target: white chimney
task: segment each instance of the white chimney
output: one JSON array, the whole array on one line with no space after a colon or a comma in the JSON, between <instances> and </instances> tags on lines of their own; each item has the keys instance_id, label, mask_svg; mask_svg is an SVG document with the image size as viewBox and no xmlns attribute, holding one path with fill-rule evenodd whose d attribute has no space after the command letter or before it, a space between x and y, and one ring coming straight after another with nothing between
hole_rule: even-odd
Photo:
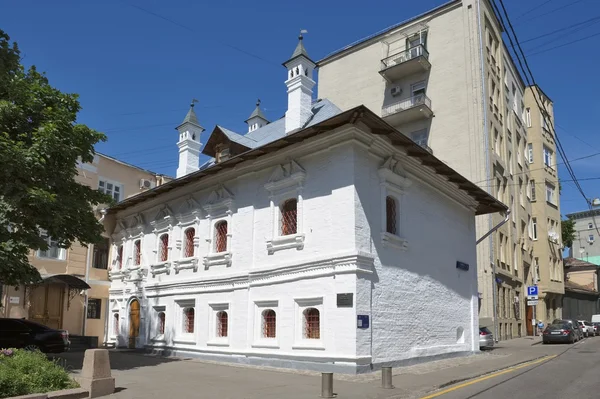
<instances>
[{"instance_id":1,"label":"white chimney","mask_svg":"<svg viewBox=\"0 0 600 399\"><path fill-rule=\"evenodd\" d=\"M285 115L285 130L286 134L297 130L303 128L312 115L312 92L315 82L312 78L313 71L316 65L309 57L303 45L303 37L301 32L299 38L299 42L291 58L283 64L287 68L288 76L286 83L288 95L288 108Z\"/></svg>"}]
</instances>

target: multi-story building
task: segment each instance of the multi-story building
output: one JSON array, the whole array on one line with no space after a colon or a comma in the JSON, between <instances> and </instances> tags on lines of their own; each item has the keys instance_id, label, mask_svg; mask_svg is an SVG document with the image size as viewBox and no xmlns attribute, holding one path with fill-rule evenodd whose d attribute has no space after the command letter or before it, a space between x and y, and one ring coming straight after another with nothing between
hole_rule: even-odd
<instances>
[{"instance_id":1,"label":"multi-story building","mask_svg":"<svg viewBox=\"0 0 600 399\"><path fill-rule=\"evenodd\" d=\"M52 237L48 237L49 250L32 252L29 259L41 274L43 281L40 285L24 287L3 287L2 304L0 308L0 315L4 317L24 317L51 327L68 330L72 335L81 335L97 337L99 342L103 342L106 322L108 291L110 284L107 273L109 250L109 241L106 235L101 243L85 247L76 242L68 249L60 248ZM111 196L118 202L168 181L168 178L123 162L108 156L97 153L91 163L79 163L77 179L79 183L93 187ZM99 210L107 206L96 206L97 217L103 216Z\"/></svg>"},{"instance_id":2,"label":"multi-story building","mask_svg":"<svg viewBox=\"0 0 600 399\"><path fill-rule=\"evenodd\" d=\"M575 233L575 238L572 246L569 250L569 256L599 265L600 265L600 209L592 209L569 214L565 215L570 219L574 221Z\"/></svg>"},{"instance_id":3,"label":"multi-story building","mask_svg":"<svg viewBox=\"0 0 600 399\"><path fill-rule=\"evenodd\" d=\"M479 351L475 215L507 211L504 205L390 126L363 105L343 112L326 98L312 102L314 62L308 56L301 38L291 58L284 63L288 99L285 117L270 122L258 107L250 116L245 135L217 125L202 144L203 130L192 108L179 126L179 178L110 207L104 221L112 240L109 340L119 346L154 349L158 352L244 363L356 373L374 371L384 365L398 365L415 359ZM199 150L212 160L199 167ZM414 323L435 320L422 329Z\"/></svg>"},{"instance_id":4,"label":"multi-story building","mask_svg":"<svg viewBox=\"0 0 600 399\"><path fill-rule=\"evenodd\" d=\"M525 316L524 278L530 274L533 244L530 190L528 186L531 177L529 165L525 158L528 141L527 130L524 125L524 84L501 37L502 29L488 0L454 0L345 47L319 61L319 97L329 99L344 110L363 104L407 136L510 207L509 221L478 245L478 264L481 324L488 325L495 316L499 339L515 337L525 333L525 324L532 324ZM481 237L504 219L502 215L478 217L476 230Z\"/></svg>"},{"instance_id":5,"label":"multi-story building","mask_svg":"<svg viewBox=\"0 0 600 399\"><path fill-rule=\"evenodd\" d=\"M538 86L528 86L525 91L525 120L528 142L525 157L530 169L530 179L527 183L528 195L532 204L532 216L531 233L533 237L533 271L526 278L527 285L538 284L539 300L536 309L536 319L551 321L562 316L562 296L564 292L564 276L562 256L558 171L556 153L556 145L552 128L554 124L553 102ZM533 318L533 306L527 306L527 319ZM533 327L528 323L528 333L533 334Z\"/></svg>"},{"instance_id":6,"label":"multi-story building","mask_svg":"<svg viewBox=\"0 0 600 399\"><path fill-rule=\"evenodd\" d=\"M564 259L565 282L564 287L565 291L562 302L562 313L564 318L583 320L591 320L592 315L600 314L600 296L598 290L598 277L600 270L597 264L574 258L569 257Z\"/></svg>"}]
</instances>

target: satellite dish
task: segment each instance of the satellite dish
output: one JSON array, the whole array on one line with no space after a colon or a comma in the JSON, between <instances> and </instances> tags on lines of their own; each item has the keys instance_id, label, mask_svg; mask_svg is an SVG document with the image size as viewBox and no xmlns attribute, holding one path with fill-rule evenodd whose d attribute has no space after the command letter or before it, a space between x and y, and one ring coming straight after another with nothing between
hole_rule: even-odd
<instances>
[{"instance_id":1,"label":"satellite dish","mask_svg":"<svg viewBox=\"0 0 600 399\"><path fill-rule=\"evenodd\" d=\"M594 198L591 203L592 206L596 207L600 206L600 198Z\"/></svg>"}]
</instances>

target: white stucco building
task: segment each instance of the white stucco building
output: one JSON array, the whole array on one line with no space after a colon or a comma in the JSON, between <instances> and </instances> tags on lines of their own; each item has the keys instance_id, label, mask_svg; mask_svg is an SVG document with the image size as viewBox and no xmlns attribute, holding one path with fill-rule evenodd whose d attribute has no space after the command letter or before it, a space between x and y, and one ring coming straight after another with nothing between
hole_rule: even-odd
<instances>
[{"instance_id":1,"label":"white stucco building","mask_svg":"<svg viewBox=\"0 0 600 399\"><path fill-rule=\"evenodd\" d=\"M474 185L362 105L342 112L327 99L312 101L314 63L308 56L301 39L291 59L284 64L287 68L288 108L285 117L270 123L258 106L247 121L249 132L241 135L218 125L203 139L193 107L179 127L180 141L206 142L201 151L214 160L171 182L117 204L107 212L105 222L113 238L110 298L110 341L120 345L223 361L355 373L431 357L478 351L477 285L475 215L505 211L507 207ZM194 169L189 156L180 152L180 169Z\"/></svg>"}]
</instances>

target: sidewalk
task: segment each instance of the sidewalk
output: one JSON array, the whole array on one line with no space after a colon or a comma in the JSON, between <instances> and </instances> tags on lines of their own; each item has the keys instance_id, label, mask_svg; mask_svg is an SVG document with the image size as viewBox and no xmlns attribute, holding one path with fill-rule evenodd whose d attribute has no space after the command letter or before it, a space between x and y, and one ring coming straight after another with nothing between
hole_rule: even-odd
<instances>
[{"instance_id":1,"label":"sidewalk","mask_svg":"<svg viewBox=\"0 0 600 399\"><path fill-rule=\"evenodd\" d=\"M299 399L320 397L320 373L288 371L237 365L228 365L188 359L183 360L150 356L132 352L111 351L111 364L119 391L108 397L113 398L237 398L257 399L268 398L282 398ZM560 353L571 346L555 345L549 346L533 345L537 340L522 338L500 342L495 349L471 356L430 362L412 366L394 369L393 383L397 387L391 391L380 388L380 373L361 375L334 375L334 389L339 398L365 398L372 399L395 398L418 398L441 387L552 354ZM69 360L74 372L78 371L78 361L74 358Z\"/></svg>"}]
</instances>

